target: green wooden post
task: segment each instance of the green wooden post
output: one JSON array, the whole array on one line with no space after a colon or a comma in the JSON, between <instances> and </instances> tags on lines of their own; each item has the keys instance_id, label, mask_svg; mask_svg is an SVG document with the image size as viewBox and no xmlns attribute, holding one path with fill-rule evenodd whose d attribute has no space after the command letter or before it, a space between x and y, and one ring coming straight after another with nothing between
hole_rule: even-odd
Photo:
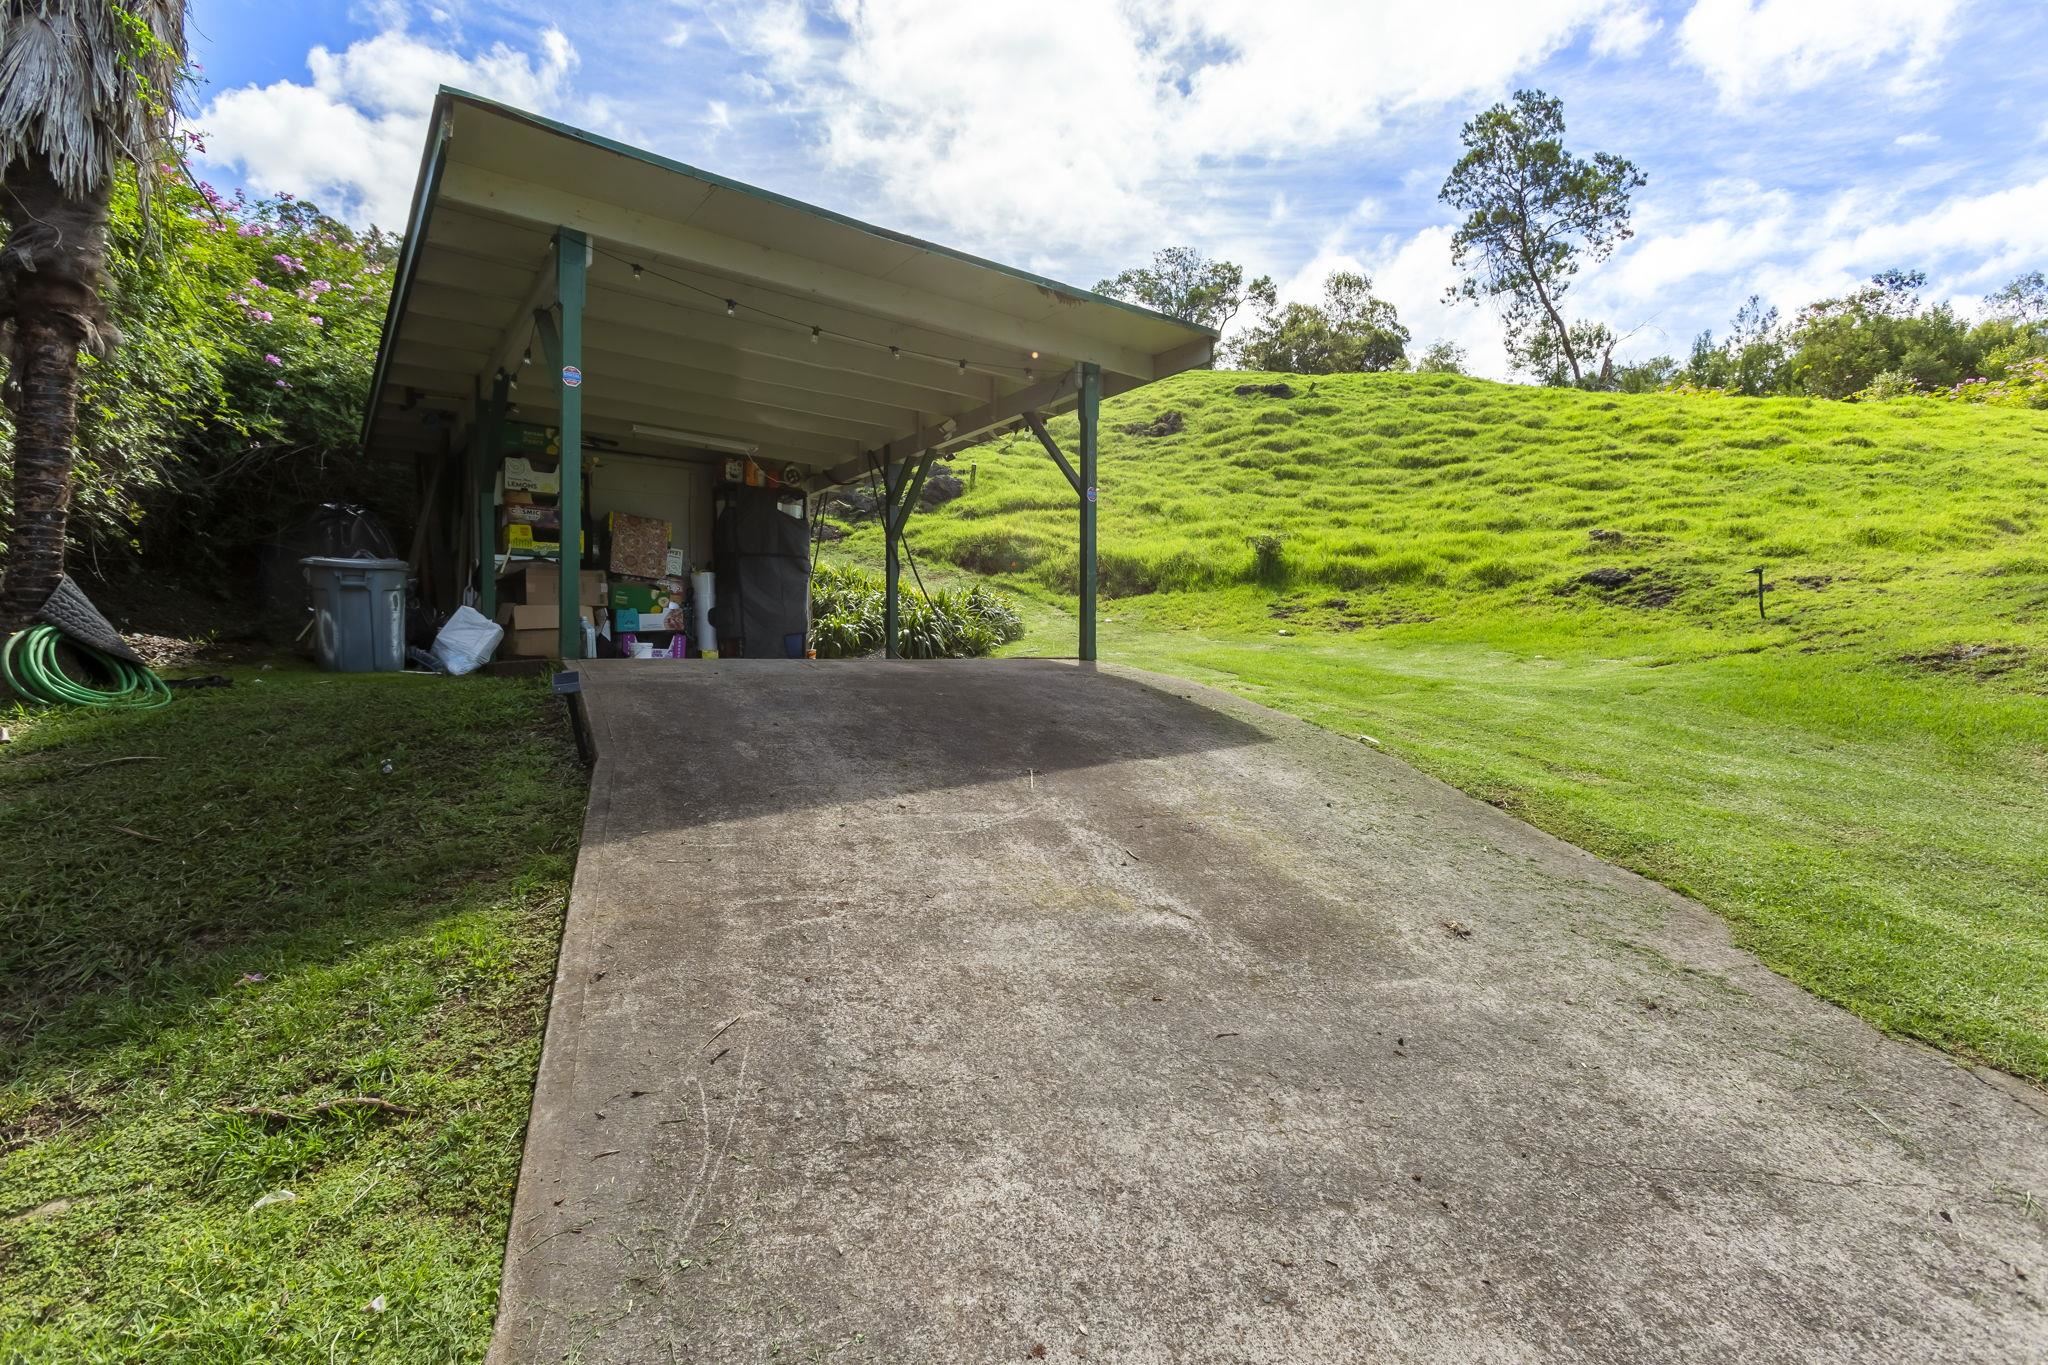
<instances>
[{"instance_id":1,"label":"green wooden post","mask_svg":"<svg viewBox=\"0 0 2048 1365\"><path fill-rule=\"evenodd\" d=\"M476 467L477 562L479 575L478 610L487 617L494 617L497 605L496 576L496 478L502 460L509 377L501 372L494 380L490 397L484 407L483 418L474 440Z\"/></svg>"},{"instance_id":2,"label":"green wooden post","mask_svg":"<svg viewBox=\"0 0 2048 1365\"><path fill-rule=\"evenodd\" d=\"M564 662L580 659L583 650L579 599L582 516L581 456L582 452L582 376L581 362L588 242L582 231L559 227L556 240L557 293L561 309L559 346L560 444L560 622L559 647Z\"/></svg>"},{"instance_id":3,"label":"green wooden post","mask_svg":"<svg viewBox=\"0 0 2048 1365\"><path fill-rule=\"evenodd\" d=\"M1079 403L1079 458L1080 506L1079 529L1079 659L1090 663L1097 659L1097 495L1098 429L1101 394L1101 369L1096 363L1081 364Z\"/></svg>"},{"instance_id":4,"label":"green wooden post","mask_svg":"<svg viewBox=\"0 0 2048 1365\"><path fill-rule=\"evenodd\" d=\"M899 643L900 531L896 519L896 507L899 491L907 471L902 463L890 463L883 470L885 496L883 509L885 536L885 659L900 658Z\"/></svg>"}]
</instances>

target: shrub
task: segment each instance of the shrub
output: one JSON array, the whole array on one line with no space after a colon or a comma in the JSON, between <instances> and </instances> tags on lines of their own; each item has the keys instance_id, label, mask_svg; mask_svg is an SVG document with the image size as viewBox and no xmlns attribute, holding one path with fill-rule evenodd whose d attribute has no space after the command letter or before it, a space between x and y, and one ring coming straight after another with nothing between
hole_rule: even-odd
<instances>
[{"instance_id":1,"label":"shrub","mask_svg":"<svg viewBox=\"0 0 2048 1365\"><path fill-rule=\"evenodd\" d=\"M1276 534L1262 533L1247 537L1246 542L1253 554L1253 575L1258 582L1271 584L1281 581L1285 577L1284 538Z\"/></svg>"},{"instance_id":2,"label":"shrub","mask_svg":"<svg viewBox=\"0 0 2048 1365\"><path fill-rule=\"evenodd\" d=\"M940 590L926 595L906 586L899 597L898 650L906 658L979 657L1023 636L1022 619L1010 602L980 585L966 591ZM812 579L813 646L820 658L861 657L883 649L885 638L885 588L881 577L851 566L818 568Z\"/></svg>"}]
</instances>

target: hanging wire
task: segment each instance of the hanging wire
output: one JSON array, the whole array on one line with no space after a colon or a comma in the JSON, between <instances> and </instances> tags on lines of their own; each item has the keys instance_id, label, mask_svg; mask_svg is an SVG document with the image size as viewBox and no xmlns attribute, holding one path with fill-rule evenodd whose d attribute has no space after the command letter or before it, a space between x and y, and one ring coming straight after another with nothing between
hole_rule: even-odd
<instances>
[{"instance_id":1,"label":"hanging wire","mask_svg":"<svg viewBox=\"0 0 2048 1365\"><path fill-rule=\"evenodd\" d=\"M781 322L808 334L813 342L824 336L880 350L886 348L893 357L908 355L927 360L957 366L963 373L971 363L958 357L920 351L897 344L883 343L841 332L753 305L747 305L721 291L709 289L593 243L596 254L630 267L634 278L653 277L696 293L722 306L728 316L735 316L743 305L748 313ZM1028 365L973 361L975 368L1019 373L1029 380L1036 374L1034 368ZM1039 357L1034 349L1030 354L1033 361Z\"/></svg>"}]
</instances>

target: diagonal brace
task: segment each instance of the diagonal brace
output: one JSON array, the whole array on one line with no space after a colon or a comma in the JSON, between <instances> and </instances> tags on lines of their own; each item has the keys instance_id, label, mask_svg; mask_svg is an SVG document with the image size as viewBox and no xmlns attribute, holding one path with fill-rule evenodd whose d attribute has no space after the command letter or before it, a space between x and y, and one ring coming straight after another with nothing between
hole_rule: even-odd
<instances>
[{"instance_id":1,"label":"diagonal brace","mask_svg":"<svg viewBox=\"0 0 2048 1365\"><path fill-rule=\"evenodd\" d=\"M1077 494L1081 493L1082 487L1079 475L1052 438L1041 415L1036 410L1024 413L1024 419L1044 448L1061 470Z\"/></svg>"},{"instance_id":2,"label":"diagonal brace","mask_svg":"<svg viewBox=\"0 0 2048 1365\"><path fill-rule=\"evenodd\" d=\"M901 538L912 510L916 507L935 455L925 455L908 473L908 478L898 475L889 505L885 509L885 528L892 538Z\"/></svg>"}]
</instances>

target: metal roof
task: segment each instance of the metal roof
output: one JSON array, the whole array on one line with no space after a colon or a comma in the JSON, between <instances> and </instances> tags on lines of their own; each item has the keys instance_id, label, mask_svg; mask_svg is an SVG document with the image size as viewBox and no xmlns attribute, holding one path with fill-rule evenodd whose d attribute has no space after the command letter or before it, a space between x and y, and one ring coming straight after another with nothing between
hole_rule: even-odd
<instances>
[{"instance_id":1,"label":"metal roof","mask_svg":"<svg viewBox=\"0 0 2048 1365\"><path fill-rule=\"evenodd\" d=\"M522 422L553 423L560 392L542 364L534 314L555 307L553 241L558 226L580 230L591 240L583 337L583 418L587 444L671 455L749 448L763 463L802 465L815 484L847 480L871 465L957 444L1034 411L1043 415L1073 404L1077 364L1098 363L1109 394L1212 361L1214 331L780 196L569 126L443 86L436 100L364 423L365 447L383 451L439 451L449 424L469 421L500 368L524 379L510 394Z\"/></svg>"}]
</instances>

